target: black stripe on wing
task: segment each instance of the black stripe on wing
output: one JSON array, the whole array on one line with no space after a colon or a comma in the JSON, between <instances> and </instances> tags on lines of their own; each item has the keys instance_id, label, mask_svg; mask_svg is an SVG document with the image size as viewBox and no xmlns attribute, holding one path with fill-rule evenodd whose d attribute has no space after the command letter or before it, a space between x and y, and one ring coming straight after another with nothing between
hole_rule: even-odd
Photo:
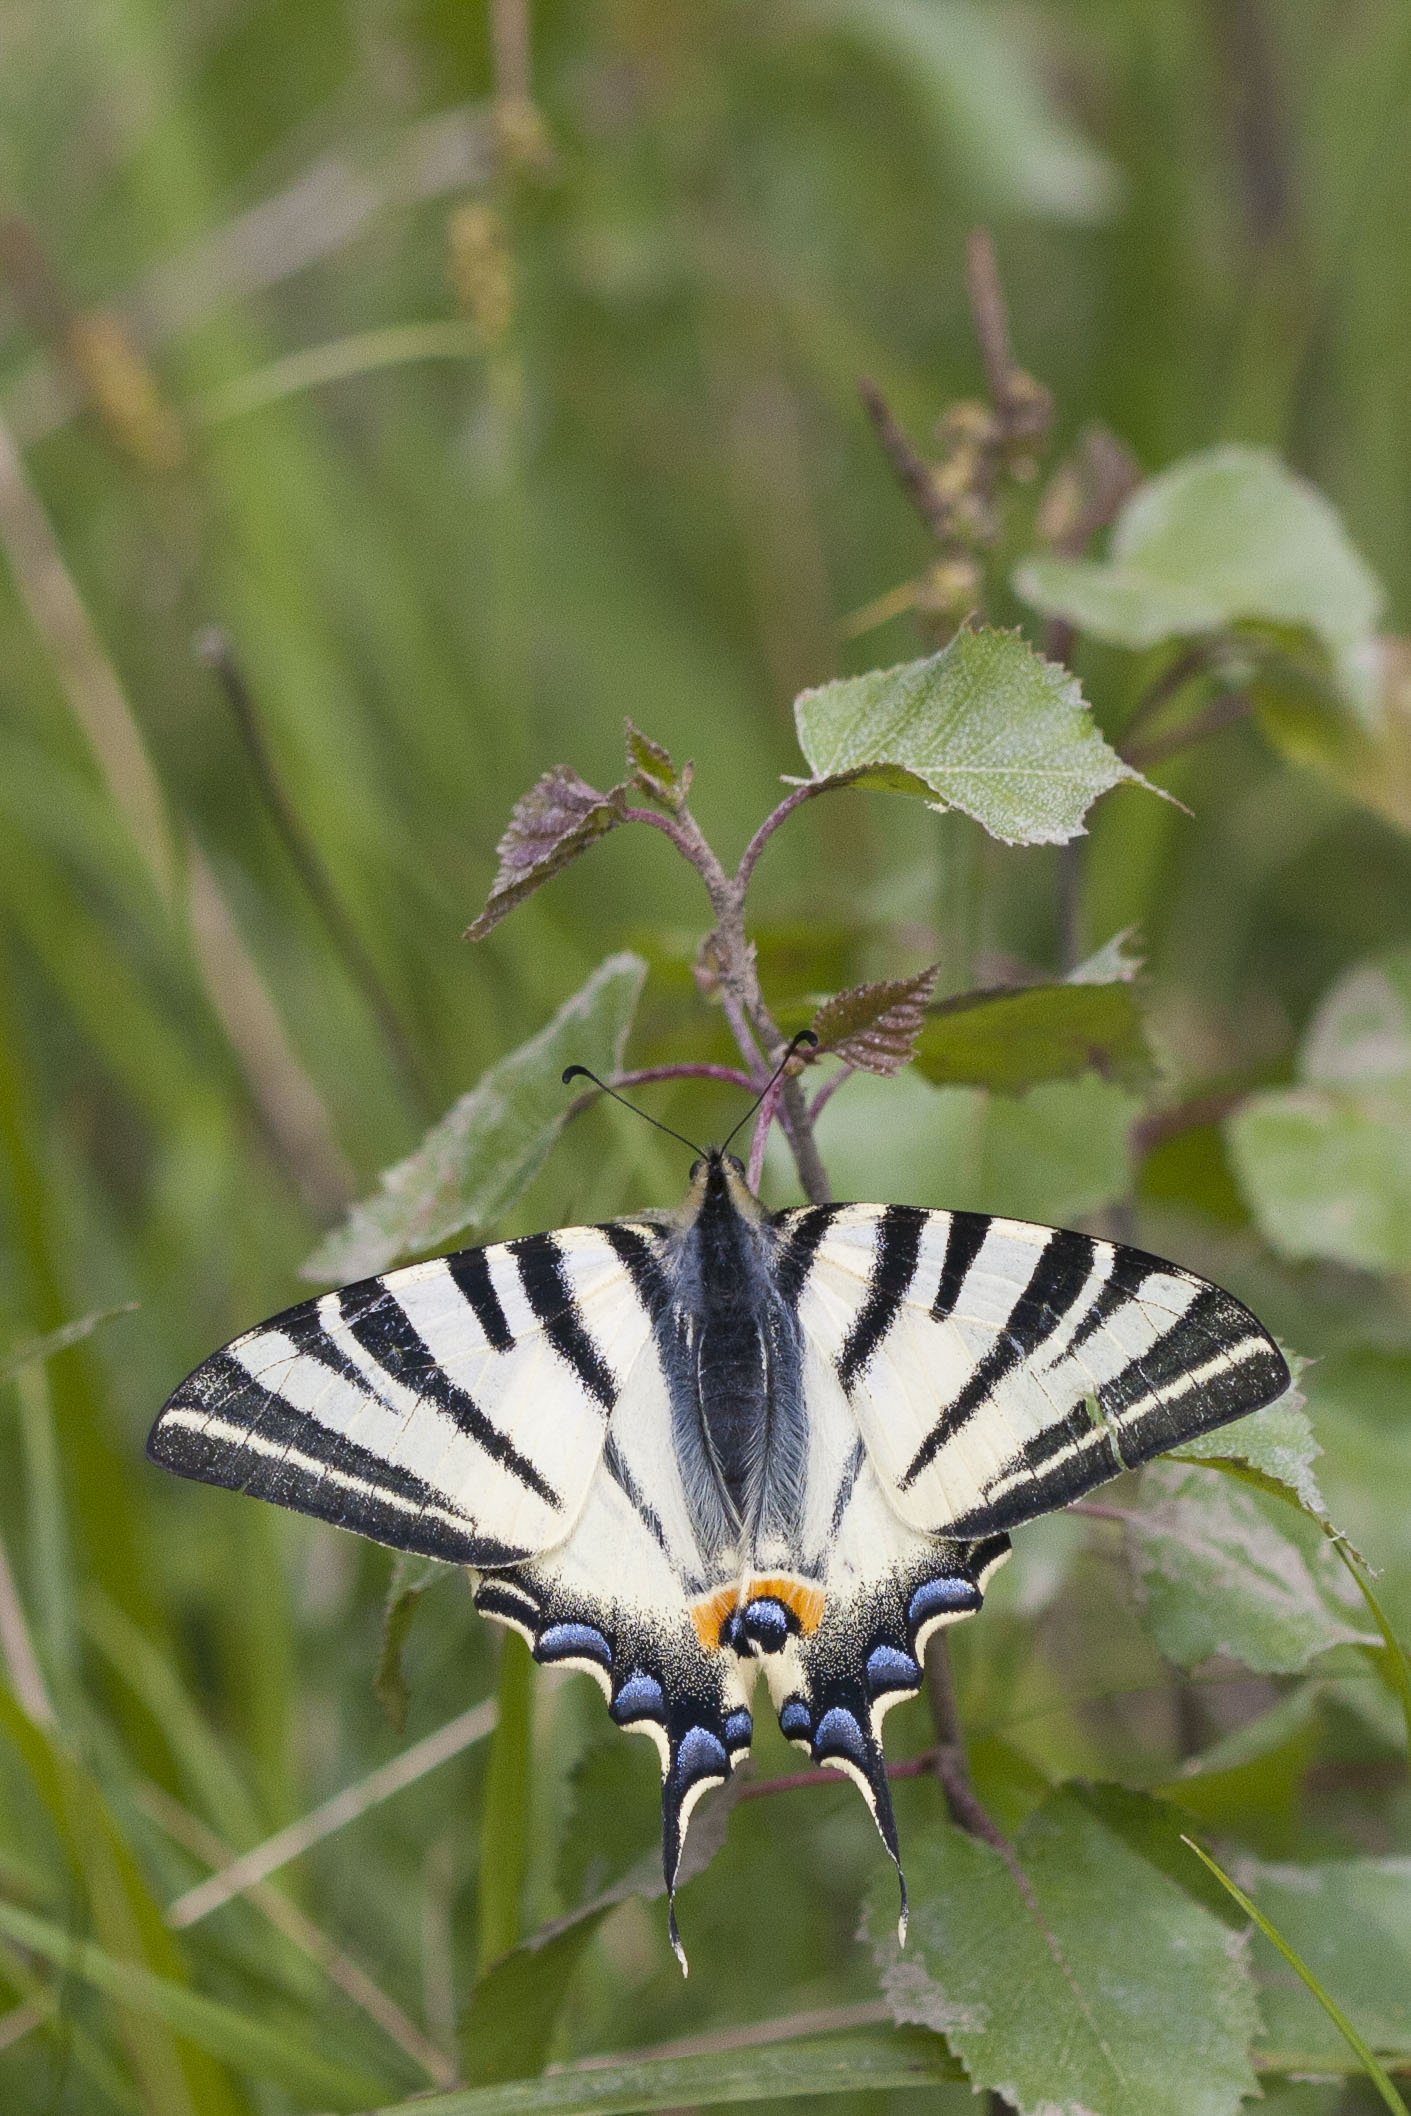
<instances>
[{"instance_id":1,"label":"black stripe on wing","mask_svg":"<svg viewBox=\"0 0 1411 2116\"><path fill-rule=\"evenodd\" d=\"M919 1258L922 1233L929 1214L915 1207L893 1204L883 1208L879 1218L873 1266L865 1299L857 1312L836 1361L837 1371L843 1389L849 1389L865 1368L890 1329L910 1291Z\"/></svg>"},{"instance_id":2,"label":"black stripe on wing","mask_svg":"<svg viewBox=\"0 0 1411 2116\"><path fill-rule=\"evenodd\" d=\"M471 1438L489 1457L547 1505L559 1510L563 1503L558 1493L437 1360L394 1294L381 1279L373 1278L350 1284L337 1295L340 1314L351 1335L389 1379L446 1414L457 1429Z\"/></svg>"},{"instance_id":3,"label":"black stripe on wing","mask_svg":"<svg viewBox=\"0 0 1411 2116\"><path fill-rule=\"evenodd\" d=\"M286 1505L406 1551L451 1562L490 1566L512 1562L526 1553L484 1536L437 1491L407 1469L390 1463L287 1403L277 1391L254 1379L228 1351L206 1360L176 1391L155 1423L147 1445L148 1458L174 1473ZM282 1319L283 1334L291 1335L291 1316L304 1317L303 1307Z\"/></svg>"},{"instance_id":4,"label":"black stripe on wing","mask_svg":"<svg viewBox=\"0 0 1411 2116\"><path fill-rule=\"evenodd\" d=\"M558 1241L551 1232L519 1238L506 1245L515 1259L525 1296L549 1343L574 1372L583 1389L598 1402L605 1414L616 1404L619 1384L587 1328L580 1304L569 1282Z\"/></svg>"},{"instance_id":5,"label":"black stripe on wing","mask_svg":"<svg viewBox=\"0 0 1411 2116\"><path fill-rule=\"evenodd\" d=\"M1139 1286L1156 1274L1189 1286L1191 1301L1142 1354L1027 1443L1021 1454L996 1477L980 1504L947 1525L947 1533L968 1536L1004 1531L1077 1497L1126 1468L1134 1468L1173 1447L1267 1406L1284 1393L1291 1379L1285 1357L1246 1307L1232 1296L1138 1252L1118 1250L1115 1268L1098 1299L1108 1317L1140 1297ZM1124 1301L1108 1298L1121 1266L1126 1288ZM1092 1337L1085 1320L1072 1343Z\"/></svg>"},{"instance_id":6,"label":"black stripe on wing","mask_svg":"<svg viewBox=\"0 0 1411 2116\"><path fill-rule=\"evenodd\" d=\"M779 1214L775 1222L781 1237L774 1253L773 1266L775 1289L782 1302L791 1310L796 1311L819 1248L839 1208L827 1205L792 1210Z\"/></svg>"},{"instance_id":7,"label":"black stripe on wing","mask_svg":"<svg viewBox=\"0 0 1411 2116\"><path fill-rule=\"evenodd\" d=\"M1089 1236L1056 1229L1042 1248L1032 1272L989 1351L978 1362L962 1389L942 1410L899 1482L899 1489L906 1490L1002 1384L1005 1378L1031 1356L1060 1328L1091 1278L1096 1245Z\"/></svg>"},{"instance_id":8,"label":"black stripe on wing","mask_svg":"<svg viewBox=\"0 0 1411 2116\"><path fill-rule=\"evenodd\" d=\"M489 1345L498 1353L510 1351L515 1339L492 1279L485 1250L478 1248L449 1254L445 1259L447 1270L472 1311Z\"/></svg>"}]
</instances>

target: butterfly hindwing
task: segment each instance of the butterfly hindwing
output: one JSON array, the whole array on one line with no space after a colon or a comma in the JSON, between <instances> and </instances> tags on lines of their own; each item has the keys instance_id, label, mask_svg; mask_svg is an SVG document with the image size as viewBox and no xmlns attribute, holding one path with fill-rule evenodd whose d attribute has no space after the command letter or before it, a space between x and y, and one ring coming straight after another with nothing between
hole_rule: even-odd
<instances>
[{"instance_id":1,"label":"butterfly hindwing","mask_svg":"<svg viewBox=\"0 0 1411 2116\"><path fill-rule=\"evenodd\" d=\"M184 1475L250 1492L410 1551L467 1564L508 1564L565 1539L582 1508L618 1396L650 1332L650 1317L611 1230L571 1229L431 1260L303 1302L235 1340L193 1371L166 1404L147 1445L152 1459Z\"/></svg>"},{"instance_id":2,"label":"butterfly hindwing","mask_svg":"<svg viewBox=\"0 0 1411 2116\"><path fill-rule=\"evenodd\" d=\"M1286 1361L1253 1316L1233 1296L1168 1262L1094 1237L984 1215L893 1206L828 1209L799 1303L802 1326L830 1361L889 1501L905 1523L924 1533L966 1539L989 1537L1069 1501L1125 1469L1270 1402L1289 1385Z\"/></svg>"}]
</instances>

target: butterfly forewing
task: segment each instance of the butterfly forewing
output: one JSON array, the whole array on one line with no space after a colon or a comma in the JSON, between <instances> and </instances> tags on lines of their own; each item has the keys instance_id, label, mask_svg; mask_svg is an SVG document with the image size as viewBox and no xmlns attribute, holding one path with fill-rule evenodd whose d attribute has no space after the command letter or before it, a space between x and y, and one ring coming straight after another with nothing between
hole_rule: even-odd
<instances>
[{"instance_id":1,"label":"butterfly forewing","mask_svg":"<svg viewBox=\"0 0 1411 2116\"><path fill-rule=\"evenodd\" d=\"M194 1371L166 1404L148 1443L151 1458L181 1474L250 1492L410 1551L475 1565L508 1563L561 1542L573 1527L604 1449L609 1416L650 1331L650 1320L612 1241L599 1229L572 1229L418 1264L305 1302L238 1338Z\"/></svg>"},{"instance_id":2,"label":"butterfly forewing","mask_svg":"<svg viewBox=\"0 0 1411 2116\"><path fill-rule=\"evenodd\" d=\"M800 1315L809 1337L827 1348L887 1497L905 1522L923 1532L967 1539L1001 1533L1190 1438L1272 1402L1289 1384L1283 1355L1248 1310L1223 1290L1146 1253L1085 1235L977 1214L854 1205L830 1212L803 1288Z\"/></svg>"}]
</instances>

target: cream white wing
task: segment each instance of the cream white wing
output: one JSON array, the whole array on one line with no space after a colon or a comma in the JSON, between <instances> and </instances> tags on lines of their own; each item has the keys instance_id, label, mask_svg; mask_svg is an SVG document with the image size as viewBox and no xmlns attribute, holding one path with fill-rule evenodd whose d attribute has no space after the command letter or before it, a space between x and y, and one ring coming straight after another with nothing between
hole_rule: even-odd
<instances>
[{"instance_id":1,"label":"cream white wing","mask_svg":"<svg viewBox=\"0 0 1411 2116\"><path fill-rule=\"evenodd\" d=\"M970 1213L927 1212L907 1206L819 1208L812 1258L799 1293L799 1321L846 1397L883 1490L902 1520L920 1532L962 1539L990 1537L1073 1499L1121 1471L1273 1401L1288 1385L1288 1368L1278 1348L1249 1311L1225 1291L1147 1253L1078 1233ZM781 1215L781 1226L808 1220L807 1212Z\"/></svg>"},{"instance_id":2,"label":"cream white wing","mask_svg":"<svg viewBox=\"0 0 1411 2116\"><path fill-rule=\"evenodd\" d=\"M563 1541L582 1509L618 1397L652 1329L633 1268L639 1252L663 1240L655 1227L573 1228L434 1259L303 1302L239 1337L192 1372L168 1400L148 1439L149 1457L179 1474L251 1493L412 1552L475 1565L508 1564Z\"/></svg>"}]
</instances>

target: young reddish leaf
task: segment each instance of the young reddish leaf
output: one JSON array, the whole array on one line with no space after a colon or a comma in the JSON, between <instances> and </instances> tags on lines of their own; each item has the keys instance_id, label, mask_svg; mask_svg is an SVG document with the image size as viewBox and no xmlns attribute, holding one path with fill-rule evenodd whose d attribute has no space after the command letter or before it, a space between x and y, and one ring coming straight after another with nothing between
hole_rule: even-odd
<instances>
[{"instance_id":1,"label":"young reddish leaf","mask_svg":"<svg viewBox=\"0 0 1411 2116\"><path fill-rule=\"evenodd\" d=\"M885 981L849 989L829 1000L818 1012L812 1025L820 1053L831 1052L856 1069L883 1076L892 1076L909 1061L929 1003L939 966L933 965L909 979Z\"/></svg>"},{"instance_id":2,"label":"young reddish leaf","mask_svg":"<svg viewBox=\"0 0 1411 2116\"><path fill-rule=\"evenodd\" d=\"M632 788L672 811L679 810L689 790L694 768L689 761L678 773L667 750L640 731L629 718L625 722L627 762Z\"/></svg>"},{"instance_id":3,"label":"young reddish leaf","mask_svg":"<svg viewBox=\"0 0 1411 2116\"><path fill-rule=\"evenodd\" d=\"M623 820L625 786L619 785L603 795L590 786L568 766L555 766L517 803L497 849L499 865L486 907L467 929L465 938L477 940L483 937L513 908L574 859L593 842Z\"/></svg>"}]
</instances>

